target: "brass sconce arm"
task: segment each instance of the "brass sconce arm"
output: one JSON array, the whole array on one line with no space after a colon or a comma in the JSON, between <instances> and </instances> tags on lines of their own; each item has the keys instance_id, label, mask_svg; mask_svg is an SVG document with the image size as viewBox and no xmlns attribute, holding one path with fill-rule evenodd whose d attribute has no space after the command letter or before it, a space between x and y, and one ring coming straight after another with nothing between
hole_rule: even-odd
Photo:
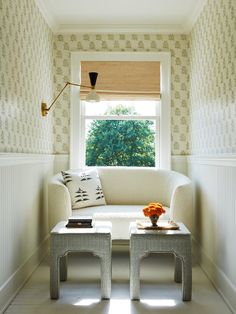
<instances>
[{"instance_id":1,"label":"brass sconce arm","mask_svg":"<svg viewBox=\"0 0 236 314\"><path fill-rule=\"evenodd\" d=\"M44 118L48 113L54 104L63 92L68 85L83 87L91 89L93 93L90 92L90 97L86 96L87 101L99 101L99 96L96 94L95 89L96 82L98 74L97 72L89 72L89 75L91 86L88 86L75 83L67 82L66 83L62 89L58 94L48 108L48 105L44 102L42 102L41 105L41 113Z\"/></svg>"},{"instance_id":2,"label":"brass sconce arm","mask_svg":"<svg viewBox=\"0 0 236 314\"><path fill-rule=\"evenodd\" d=\"M44 102L42 102L41 105L41 113L43 117L47 115L51 108L63 92L66 88L69 85L88 88L93 90L94 86L88 86L74 83L68 82L66 82L66 83L62 89L58 94L48 108L48 105Z\"/></svg>"}]
</instances>

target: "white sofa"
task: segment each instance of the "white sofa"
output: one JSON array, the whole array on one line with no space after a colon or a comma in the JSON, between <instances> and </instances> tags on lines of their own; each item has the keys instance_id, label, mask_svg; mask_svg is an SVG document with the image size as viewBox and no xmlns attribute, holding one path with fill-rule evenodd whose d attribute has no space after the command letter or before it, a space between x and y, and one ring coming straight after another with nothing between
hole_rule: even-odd
<instances>
[{"instance_id":1,"label":"white sofa","mask_svg":"<svg viewBox=\"0 0 236 314\"><path fill-rule=\"evenodd\" d=\"M142 208L150 202L160 202L166 207L166 213L159 218L183 222L191 231L192 227L192 186L189 178L177 172L164 170L160 170L153 168L113 167L98 167L97 169L101 182L106 201L106 205L95 206L72 210L70 195L60 173L53 176L49 183L49 225L51 230L56 223L62 220L67 220L69 217L79 215L93 215L93 220L108 220L112 222L112 240L129 240L129 223L138 219L144 219Z\"/></svg>"}]
</instances>

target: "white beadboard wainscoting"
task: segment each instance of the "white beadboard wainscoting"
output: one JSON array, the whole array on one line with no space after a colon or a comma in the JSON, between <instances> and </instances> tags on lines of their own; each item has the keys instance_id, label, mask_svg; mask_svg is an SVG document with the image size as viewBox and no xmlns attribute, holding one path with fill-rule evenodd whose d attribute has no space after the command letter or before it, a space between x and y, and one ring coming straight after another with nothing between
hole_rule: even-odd
<instances>
[{"instance_id":1,"label":"white beadboard wainscoting","mask_svg":"<svg viewBox=\"0 0 236 314\"><path fill-rule=\"evenodd\" d=\"M1 153L0 156L0 314L3 311L30 275L40 262L47 252L48 242L48 223L47 200L47 185L48 177L53 174L54 156L50 155L10 154Z\"/></svg>"},{"instance_id":2,"label":"white beadboard wainscoting","mask_svg":"<svg viewBox=\"0 0 236 314\"><path fill-rule=\"evenodd\" d=\"M194 188L194 216L195 228L194 237L197 243L197 248L199 263L216 288L223 297L231 309L233 313L236 313L236 246L235 242L236 234L236 156L217 158L190 156L188 158L188 175L192 180Z\"/></svg>"}]
</instances>

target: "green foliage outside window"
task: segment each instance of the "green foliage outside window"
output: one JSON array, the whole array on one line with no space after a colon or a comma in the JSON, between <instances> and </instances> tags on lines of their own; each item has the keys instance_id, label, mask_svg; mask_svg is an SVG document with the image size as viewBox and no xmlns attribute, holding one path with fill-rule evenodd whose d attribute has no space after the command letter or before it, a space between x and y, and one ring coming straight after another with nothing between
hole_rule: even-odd
<instances>
[{"instance_id":1,"label":"green foliage outside window","mask_svg":"<svg viewBox=\"0 0 236 314\"><path fill-rule=\"evenodd\" d=\"M155 167L155 149L154 145L155 141L154 122L149 120L94 120L90 126L86 143L86 166L136 166ZM108 115L135 115L134 109L120 105L110 109L105 113Z\"/></svg>"}]
</instances>

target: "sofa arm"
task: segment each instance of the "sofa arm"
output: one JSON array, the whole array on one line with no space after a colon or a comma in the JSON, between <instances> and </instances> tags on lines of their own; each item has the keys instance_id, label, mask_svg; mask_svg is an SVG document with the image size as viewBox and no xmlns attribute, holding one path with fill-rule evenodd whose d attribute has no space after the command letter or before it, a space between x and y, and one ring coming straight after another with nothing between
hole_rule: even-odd
<instances>
[{"instance_id":1,"label":"sofa arm","mask_svg":"<svg viewBox=\"0 0 236 314\"><path fill-rule=\"evenodd\" d=\"M180 185L176 187L173 193L171 198L170 211L170 218L175 221L178 222L183 222L188 229L192 232L193 232L193 197L192 184L190 183L185 183L187 184Z\"/></svg>"},{"instance_id":2,"label":"sofa arm","mask_svg":"<svg viewBox=\"0 0 236 314\"><path fill-rule=\"evenodd\" d=\"M49 225L50 231L58 222L69 219L67 218L71 216L72 216L72 211L71 200L69 192L66 186L61 182L57 180L54 180L49 183L48 188L48 209Z\"/></svg>"}]
</instances>

